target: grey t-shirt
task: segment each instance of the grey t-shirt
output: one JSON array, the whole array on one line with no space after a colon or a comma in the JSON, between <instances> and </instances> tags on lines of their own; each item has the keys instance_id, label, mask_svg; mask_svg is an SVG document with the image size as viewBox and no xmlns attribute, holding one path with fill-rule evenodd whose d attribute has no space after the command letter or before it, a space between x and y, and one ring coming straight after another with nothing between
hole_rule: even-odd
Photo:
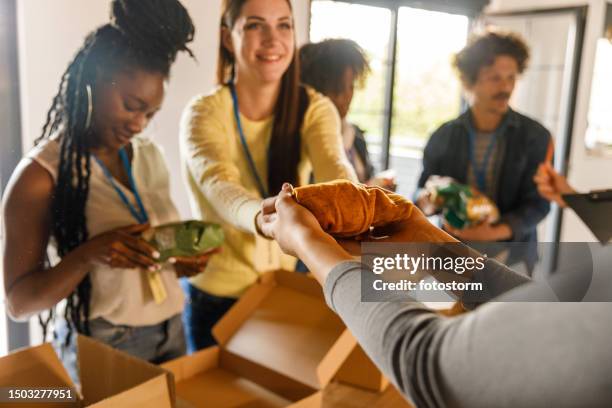
<instances>
[{"instance_id":1,"label":"grey t-shirt","mask_svg":"<svg viewBox=\"0 0 612 408\"><path fill-rule=\"evenodd\" d=\"M404 395L418 407L513 407L612 407L612 303L550 303L558 300L558 288L571 290L585 275L584 270L557 274L552 285L532 282L490 259L483 274L473 277L502 295L466 314L450 318L442 316L417 302L360 302L362 264L357 262L343 262L331 271L324 285L325 296L330 307L337 312L373 361ZM597 281L597 290L611 293L609 270L612 260L600 258L596 266L605 277ZM547 302L518 302L533 297Z\"/></svg>"}]
</instances>

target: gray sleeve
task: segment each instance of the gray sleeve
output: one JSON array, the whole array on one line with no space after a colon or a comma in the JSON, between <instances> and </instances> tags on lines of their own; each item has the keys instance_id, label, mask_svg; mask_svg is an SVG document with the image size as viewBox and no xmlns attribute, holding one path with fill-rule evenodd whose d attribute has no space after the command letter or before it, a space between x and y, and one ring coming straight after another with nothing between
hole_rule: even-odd
<instances>
[{"instance_id":1,"label":"gray sleeve","mask_svg":"<svg viewBox=\"0 0 612 408\"><path fill-rule=\"evenodd\" d=\"M531 282L529 277L522 275L493 259L486 259L484 270L475 270L474 274L470 281L476 283L482 283L483 288L483 292L471 292L467 291L463 293L460 299L465 307L470 310L479 305L498 297L507 292L518 287Z\"/></svg>"},{"instance_id":2,"label":"gray sleeve","mask_svg":"<svg viewBox=\"0 0 612 408\"><path fill-rule=\"evenodd\" d=\"M345 262L336 266L329 274L324 289L327 302L340 316L369 356L381 370L416 407L524 407L607 406L612 399L612 350L607 343L612 333L612 325L606 324L612 311L612 303L513 303L495 302L483 305L473 312L451 318L441 316L417 302L361 302L361 272L365 266L356 262ZM591 333L589 347L576 351L584 333ZM552 289L549 294L551 301L555 298Z\"/></svg>"}]
</instances>

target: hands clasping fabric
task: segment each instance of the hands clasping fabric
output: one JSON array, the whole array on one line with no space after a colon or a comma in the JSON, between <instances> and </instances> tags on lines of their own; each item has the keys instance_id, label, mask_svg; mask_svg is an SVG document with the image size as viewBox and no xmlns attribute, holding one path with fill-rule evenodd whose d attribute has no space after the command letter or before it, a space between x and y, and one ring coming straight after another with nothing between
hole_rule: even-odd
<instances>
[{"instance_id":1,"label":"hands clasping fabric","mask_svg":"<svg viewBox=\"0 0 612 408\"><path fill-rule=\"evenodd\" d=\"M311 211L322 227L326 232L337 237L352 237L368 231L370 227L379 227L410 218L415 205L400 195L385 190L379 187L353 183L345 180L336 180L331 182L311 185L296 188L293 194L297 202Z\"/></svg>"},{"instance_id":2,"label":"hands clasping fabric","mask_svg":"<svg viewBox=\"0 0 612 408\"><path fill-rule=\"evenodd\" d=\"M336 180L331 182L315 184L296 188L292 194L297 202L311 211L325 232L339 238L345 238L357 236L366 232L372 227L382 227L396 222L409 220L411 233L407 233L404 237L407 242L457 242L452 237L429 222L419 209L409 200L398 194L391 192L380 187L363 185L344 180Z\"/></svg>"}]
</instances>

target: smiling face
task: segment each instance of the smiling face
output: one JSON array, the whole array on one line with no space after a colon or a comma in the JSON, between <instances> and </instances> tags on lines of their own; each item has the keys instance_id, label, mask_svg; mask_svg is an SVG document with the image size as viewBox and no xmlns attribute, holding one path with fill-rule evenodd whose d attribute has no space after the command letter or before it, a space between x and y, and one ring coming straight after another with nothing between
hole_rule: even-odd
<instances>
[{"instance_id":1,"label":"smiling face","mask_svg":"<svg viewBox=\"0 0 612 408\"><path fill-rule=\"evenodd\" d=\"M515 86L516 81L519 74L517 61L513 57L505 55L499 55L495 59L492 65L482 67L479 72L475 83L468 87L468 91L472 92L474 99L474 105L485 111L502 115L506 113L509 107L509 101Z\"/></svg>"},{"instance_id":2,"label":"smiling face","mask_svg":"<svg viewBox=\"0 0 612 408\"><path fill-rule=\"evenodd\" d=\"M152 72L141 69L133 68L119 71L110 78L99 77L93 93L93 111L92 130L95 137L94 146L116 150L128 144L132 137L142 132L155 114L160 109L164 95L164 84L165 78L162 73Z\"/></svg>"},{"instance_id":3,"label":"smiling face","mask_svg":"<svg viewBox=\"0 0 612 408\"><path fill-rule=\"evenodd\" d=\"M287 0L249 0L244 3L232 29L224 28L222 32L223 45L234 57L236 65L236 72L239 80L265 84L279 82L291 63L295 52L295 40L292 11Z\"/></svg>"}]
</instances>

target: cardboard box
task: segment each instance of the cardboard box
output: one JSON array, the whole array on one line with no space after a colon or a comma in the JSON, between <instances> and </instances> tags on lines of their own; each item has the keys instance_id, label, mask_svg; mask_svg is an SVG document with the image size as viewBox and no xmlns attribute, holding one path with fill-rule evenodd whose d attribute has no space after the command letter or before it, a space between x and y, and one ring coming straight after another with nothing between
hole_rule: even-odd
<instances>
[{"instance_id":1,"label":"cardboard box","mask_svg":"<svg viewBox=\"0 0 612 408\"><path fill-rule=\"evenodd\" d=\"M177 408L190 407L283 407L302 408L319 406L321 399L319 392L330 382L343 362L354 349L356 342L337 315L326 306L321 288L315 280L294 272L277 271L264 274L259 282L249 289L212 330L219 344L194 354L165 363L163 367L173 373L176 383Z\"/></svg>"},{"instance_id":2,"label":"cardboard box","mask_svg":"<svg viewBox=\"0 0 612 408\"><path fill-rule=\"evenodd\" d=\"M358 344L347 359L343 364L337 374L335 380L344 384L376 392L382 392L389 386L389 382L377 367L370 359L359 344ZM437 311L441 314L450 317L466 312L460 302L450 302L423 302L426 306Z\"/></svg>"},{"instance_id":3,"label":"cardboard box","mask_svg":"<svg viewBox=\"0 0 612 408\"><path fill-rule=\"evenodd\" d=\"M357 345L343 364L337 374L335 380L341 383L368 390L377 392L381 392L385 390L389 384L389 382L378 368L367 355L360 345Z\"/></svg>"},{"instance_id":4,"label":"cardboard box","mask_svg":"<svg viewBox=\"0 0 612 408\"><path fill-rule=\"evenodd\" d=\"M0 403L0 407L9 406L45 408L52 407L90 407L103 408L154 407L167 408L174 407L174 383L171 374L159 367L126 354L85 336L77 336L81 389L76 401L71 403L62 402L54 403ZM0 387L31 388L66 388L77 389L50 344L46 343L40 346L22 349L0 359Z\"/></svg>"}]
</instances>

